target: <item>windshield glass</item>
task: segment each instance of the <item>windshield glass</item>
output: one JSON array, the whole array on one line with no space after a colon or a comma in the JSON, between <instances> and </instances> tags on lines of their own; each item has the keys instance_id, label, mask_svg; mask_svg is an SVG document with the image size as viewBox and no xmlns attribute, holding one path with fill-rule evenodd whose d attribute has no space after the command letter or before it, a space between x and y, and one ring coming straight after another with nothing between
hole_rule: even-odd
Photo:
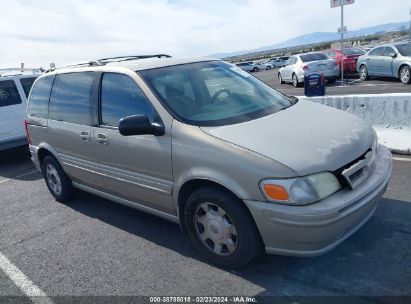
<instances>
[{"instance_id":1,"label":"windshield glass","mask_svg":"<svg viewBox=\"0 0 411 304\"><path fill-rule=\"evenodd\" d=\"M403 44L401 45L396 45L396 47L401 55L404 56L411 56L411 44Z\"/></svg>"},{"instance_id":2,"label":"windshield glass","mask_svg":"<svg viewBox=\"0 0 411 304\"><path fill-rule=\"evenodd\" d=\"M329 59L327 55L324 53L309 53L311 54L306 54L300 55L301 60L304 62L308 62L320 60L324 60Z\"/></svg>"},{"instance_id":3,"label":"windshield glass","mask_svg":"<svg viewBox=\"0 0 411 304\"><path fill-rule=\"evenodd\" d=\"M167 109L178 119L189 124L201 126L214 126L238 123L262 117L274 113L291 105L291 101L283 95L236 66L220 61L187 64L141 71L139 73Z\"/></svg>"}]
</instances>

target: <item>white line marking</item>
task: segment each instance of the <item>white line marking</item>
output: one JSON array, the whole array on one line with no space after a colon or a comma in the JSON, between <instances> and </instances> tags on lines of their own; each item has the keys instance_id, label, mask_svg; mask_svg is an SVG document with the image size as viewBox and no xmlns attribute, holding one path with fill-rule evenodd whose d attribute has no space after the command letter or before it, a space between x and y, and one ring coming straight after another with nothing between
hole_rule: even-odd
<instances>
[{"instance_id":1,"label":"white line marking","mask_svg":"<svg viewBox=\"0 0 411 304\"><path fill-rule=\"evenodd\" d=\"M54 303L43 291L39 288L26 276L2 254L0 252L0 268L13 282L26 296L28 296L33 303L51 304Z\"/></svg>"},{"instance_id":2,"label":"white line marking","mask_svg":"<svg viewBox=\"0 0 411 304\"><path fill-rule=\"evenodd\" d=\"M411 158L407 158L397 157L392 157L393 160L402 161L406 161L411 162Z\"/></svg>"},{"instance_id":3,"label":"white line marking","mask_svg":"<svg viewBox=\"0 0 411 304\"><path fill-rule=\"evenodd\" d=\"M36 170L33 170L31 171L30 171L26 173L21 174L11 178L4 180L0 181L0 184L14 179L19 178L33 174L40 171Z\"/></svg>"}]
</instances>

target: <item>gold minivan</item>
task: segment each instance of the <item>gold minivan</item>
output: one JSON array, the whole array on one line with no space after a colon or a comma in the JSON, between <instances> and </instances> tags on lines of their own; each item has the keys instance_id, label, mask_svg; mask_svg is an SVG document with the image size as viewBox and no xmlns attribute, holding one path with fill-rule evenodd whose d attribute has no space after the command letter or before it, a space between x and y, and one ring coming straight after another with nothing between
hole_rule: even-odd
<instances>
[{"instance_id":1,"label":"gold minivan","mask_svg":"<svg viewBox=\"0 0 411 304\"><path fill-rule=\"evenodd\" d=\"M161 217L179 224L197 250L211 262L224 267L239 267L251 261L261 249L271 254L298 256L315 256L331 250L357 230L371 217L388 184L392 169L391 153L377 142L376 134L367 122L346 112L281 94L234 65L215 59L177 59L164 55L108 58L50 70L36 80L30 94L26 120L26 128L33 160L42 173L48 188L57 201L68 201L80 189L108 199Z\"/></svg>"}]
</instances>

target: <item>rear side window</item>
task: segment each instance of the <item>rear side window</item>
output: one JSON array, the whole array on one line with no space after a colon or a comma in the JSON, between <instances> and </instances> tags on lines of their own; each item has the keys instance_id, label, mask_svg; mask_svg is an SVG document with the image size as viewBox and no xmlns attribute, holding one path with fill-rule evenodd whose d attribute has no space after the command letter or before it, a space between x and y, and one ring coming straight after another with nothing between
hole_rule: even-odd
<instances>
[{"instance_id":1,"label":"rear side window","mask_svg":"<svg viewBox=\"0 0 411 304\"><path fill-rule=\"evenodd\" d=\"M385 47L384 49L384 47L379 47L381 48L377 48L370 53L370 55L375 56L382 56L384 52Z\"/></svg>"},{"instance_id":2,"label":"rear side window","mask_svg":"<svg viewBox=\"0 0 411 304\"><path fill-rule=\"evenodd\" d=\"M144 114L151 120L153 116L153 109L151 104L136 83L129 77L125 75L113 73L104 73L101 86L101 125L114 126L114 127L118 126L120 119L131 115Z\"/></svg>"},{"instance_id":3,"label":"rear side window","mask_svg":"<svg viewBox=\"0 0 411 304\"><path fill-rule=\"evenodd\" d=\"M49 114L49 118L55 120L84 125L91 125L92 102L91 100L94 77L94 72L81 72L79 73L70 73L57 75L55 80L50 99Z\"/></svg>"},{"instance_id":4,"label":"rear side window","mask_svg":"<svg viewBox=\"0 0 411 304\"><path fill-rule=\"evenodd\" d=\"M12 80L6 80L4 81L0 81L0 107L3 107L12 105L21 104L22 102L18 91L15 82Z\"/></svg>"},{"instance_id":5,"label":"rear side window","mask_svg":"<svg viewBox=\"0 0 411 304\"><path fill-rule=\"evenodd\" d=\"M52 85L54 80L54 76L48 76L38 80L33 88L32 93L29 100L28 111L27 110L28 115L39 118L47 119L48 115L48 107L50 96Z\"/></svg>"},{"instance_id":6,"label":"rear side window","mask_svg":"<svg viewBox=\"0 0 411 304\"><path fill-rule=\"evenodd\" d=\"M27 99L29 95L30 90L33 84L36 79L36 77L30 77L26 78L22 78L21 77L20 82L23 88L25 94Z\"/></svg>"}]
</instances>

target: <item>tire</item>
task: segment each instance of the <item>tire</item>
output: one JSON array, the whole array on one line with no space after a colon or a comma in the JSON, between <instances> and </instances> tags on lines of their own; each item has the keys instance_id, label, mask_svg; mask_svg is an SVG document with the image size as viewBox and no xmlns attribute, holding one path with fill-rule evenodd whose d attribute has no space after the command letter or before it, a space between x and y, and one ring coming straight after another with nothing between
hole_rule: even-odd
<instances>
[{"instance_id":1,"label":"tire","mask_svg":"<svg viewBox=\"0 0 411 304\"><path fill-rule=\"evenodd\" d=\"M361 80L364 81L369 79L369 76L367 67L365 65L361 65L359 69L359 75Z\"/></svg>"},{"instance_id":2,"label":"tire","mask_svg":"<svg viewBox=\"0 0 411 304\"><path fill-rule=\"evenodd\" d=\"M75 190L70 179L69 179L56 159L53 156L49 155L44 158L42 165L42 172L47 186L49 190L53 196L57 201L62 202L70 200L75 195Z\"/></svg>"},{"instance_id":3,"label":"tire","mask_svg":"<svg viewBox=\"0 0 411 304\"><path fill-rule=\"evenodd\" d=\"M259 69L256 67L254 67L252 71L255 72L257 72Z\"/></svg>"},{"instance_id":4,"label":"tire","mask_svg":"<svg viewBox=\"0 0 411 304\"><path fill-rule=\"evenodd\" d=\"M337 79L338 78L331 78L327 80L328 84L335 84Z\"/></svg>"},{"instance_id":5,"label":"tire","mask_svg":"<svg viewBox=\"0 0 411 304\"><path fill-rule=\"evenodd\" d=\"M266 70L271 70L271 66L267 66Z\"/></svg>"},{"instance_id":6,"label":"tire","mask_svg":"<svg viewBox=\"0 0 411 304\"><path fill-rule=\"evenodd\" d=\"M282 78L281 73L278 73L278 78L280 82L280 84L284 84L285 82Z\"/></svg>"},{"instance_id":7,"label":"tire","mask_svg":"<svg viewBox=\"0 0 411 304\"><path fill-rule=\"evenodd\" d=\"M399 75L400 79L403 84L410 84L411 82L411 70L409 66L403 66L400 70Z\"/></svg>"},{"instance_id":8,"label":"tire","mask_svg":"<svg viewBox=\"0 0 411 304\"><path fill-rule=\"evenodd\" d=\"M196 190L192 193L186 202L184 216L184 223L189 239L196 250L205 258L212 263L222 267L233 268L237 268L246 265L260 252L262 244L259 233L252 218L243 202L228 192L216 187L204 187Z\"/></svg>"},{"instance_id":9,"label":"tire","mask_svg":"<svg viewBox=\"0 0 411 304\"><path fill-rule=\"evenodd\" d=\"M292 83L295 88L300 87L300 83L298 82L298 78L295 73L294 75L293 73L292 78Z\"/></svg>"}]
</instances>

